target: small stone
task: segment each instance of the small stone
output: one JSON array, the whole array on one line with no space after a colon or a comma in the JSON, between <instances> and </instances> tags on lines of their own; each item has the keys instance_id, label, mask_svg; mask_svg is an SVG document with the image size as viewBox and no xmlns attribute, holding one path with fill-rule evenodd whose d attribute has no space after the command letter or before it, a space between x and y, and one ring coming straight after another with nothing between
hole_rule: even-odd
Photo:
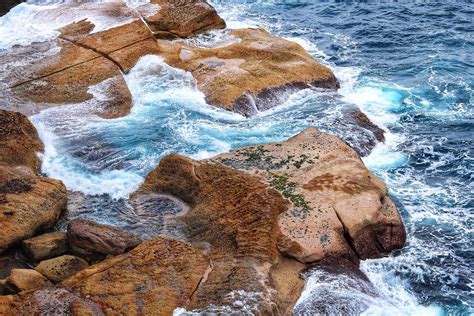
<instances>
[{"instance_id":1,"label":"small stone","mask_svg":"<svg viewBox=\"0 0 474 316\"><path fill-rule=\"evenodd\" d=\"M103 225L87 220L72 220L68 226L68 236L70 248L73 253L85 258L89 258L94 261L98 259L103 259L108 255L117 255L122 254L134 248L140 244L141 240L132 234L129 233L108 225Z\"/></svg>"},{"instance_id":2,"label":"small stone","mask_svg":"<svg viewBox=\"0 0 474 316\"><path fill-rule=\"evenodd\" d=\"M54 283L58 283L64 280L89 266L89 265L84 259L77 257L69 255L64 255L51 259L45 260L39 263L39 265L34 269L39 272L45 276Z\"/></svg>"},{"instance_id":3,"label":"small stone","mask_svg":"<svg viewBox=\"0 0 474 316\"><path fill-rule=\"evenodd\" d=\"M30 258L35 261L39 261L59 256L65 254L67 251L67 234L63 232L55 232L51 233L45 234L32 238L23 241L21 247L22 245L22 251Z\"/></svg>"},{"instance_id":4,"label":"small stone","mask_svg":"<svg viewBox=\"0 0 474 316\"><path fill-rule=\"evenodd\" d=\"M31 269L13 269L10 275L6 281L6 285L10 290L14 292L18 292L46 287L52 285L47 278L40 273L35 270Z\"/></svg>"}]
</instances>

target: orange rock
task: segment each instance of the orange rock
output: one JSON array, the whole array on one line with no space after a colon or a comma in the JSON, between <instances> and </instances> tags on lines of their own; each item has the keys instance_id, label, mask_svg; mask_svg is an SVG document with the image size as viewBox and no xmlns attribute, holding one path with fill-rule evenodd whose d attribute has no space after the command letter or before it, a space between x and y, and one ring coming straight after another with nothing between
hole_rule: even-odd
<instances>
[{"instance_id":1,"label":"orange rock","mask_svg":"<svg viewBox=\"0 0 474 316\"><path fill-rule=\"evenodd\" d=\"M15 292L19 292L29 290L52 286L52 285L43 275L36 271L32 269L13 269L10 275L7 280L7 286Z\"/></svg>"},{"instance_id":2,"label":"orange rock","mask_svg":"<svg viewBox=\"0 0 474 316\"><path fill-rule=\"evenodd\" d=\"M27 256L29 258L34 261L38 261L54 257L59 256L67 252L68 245L68 241L66 233L60 232L55 232L51 233L44 234L22 241L21 246L22 250Z\"/></svg>"},{"instance_id":3,"label":"orange rock","mask_svg":"<svg viewBox=\"0 0 474 316\"><path fill-rule=\"evenodd\" d=\"M291 208L280 216L279 221L282 237L279 242L279 248L285 255L293 257L302 262L312 262L329 257L359 258L363 259L380 257L382 254L402 247L405 241L405 232L403 224L395 206L388 195L385 185L367 169L355 151L339 138L313 129L308 129L285 142L246 147L215 157L212 161L243 170L251 174L257 173L270 186L278 190L292 204Z\"/></svg>"},{"instance_id":4,"label":"orange rock","mask_svg":"<svg viewBox=\"0 0 474 316\"><path fill-rule=\"evenodd\" d=\"M150 28L158 38L163 37L187 37L201 33L213 29L222 29L226 26L224 20L220 18L215 9L204 0L151 0L151 4L144 5L137 8ZM158 10L152 7L158 6ZM154 14L153 10L157 11Z\"/></svg>"},{"instance_id":5,"label":"orange rock","mask_svg":"<svg viewBox=\"0 0 474 316\"><path fill-rule=\"evenodd\" d=\"M174 309L185 305L209 270L209 259L205 254L188 244L171 239L158 237L147 241L128 253L101 262L82 271L62 284L70 291L97 304L105 314L148 314L171 315ZM76 311L85 312L88 308L78 307Z\"/></svg>"},{"instance_id":6,"label":"orange rock","mask_svg":"<svg viewBox=\"0 0 474 316\"><path fill-rule=\"evenodd\" d=\"M67 200L65 187L61 181L36 176L28 167L9 167L0 165L0 232L0 254L8 248L24 239L31 237L38 231L52 227L55 223L66 206Z\"/></svg>"},{"instance_id":7,"label":"orange rock","mask_svg":"<svg viewBox=\"0 0 474 316\"><path fill-rule=\"evenodd\" d=\"M89 265L84 259L70 255L64 255L62 256L42 261L36 266L35 270L39 272L55 284L62 281L82 270L89 266Z\"/></svg>"},{"instance_id":8,"label":"orange rock","mask_svg":"<svg viewBox=\"0 0 474 316\"><path fill-rule=\"evenodd\" d=\"M36 172L39 172L40 166L40 161L36 153L43 151L43 146L39 138L36 130L27 117L19 113L0 110L0 164L3 164L11 166L19 166L24 165L29 167Z\"/></svg>"},{"instance_id":9,"label":"orange rock","mask_svg":"<svg viewBox=\"0 0 474 316\"><path fill-rule=\"evenodd\" d=\"M330 69L316 62L301 46L296 43L276 37L261 29L241 29L232 31L230 35L236 37L236 42L224 47L212 48L200 48L184 42L171 42L160 40L159 45L166 62L174 67L180 68L190 72L196 78L199 89L205 94L208 103L222 108L240 113L247 116L255 114L257 110L265 110L285 101L289 92L311 87L334 89L339 88L339 83Z\"/></svg>"}]
</instances>

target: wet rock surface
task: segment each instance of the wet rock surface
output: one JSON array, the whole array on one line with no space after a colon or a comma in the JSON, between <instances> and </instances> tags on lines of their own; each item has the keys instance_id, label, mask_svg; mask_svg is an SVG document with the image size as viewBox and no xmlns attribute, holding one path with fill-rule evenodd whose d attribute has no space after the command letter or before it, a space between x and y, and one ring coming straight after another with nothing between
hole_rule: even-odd
<instances>
[{"instance_id":1,"label":"wet rock surface","mask_svg":"<svg viewBox=\"0 0 474 316\"><path fill-rule=\"evenodd\" d=\"M261 29L240 29L231 31L229 35L235 37L236 41L226 46L215 48L202 48L178 42L158 41L166 62L173 66L190 72L196 78L198 87L206 96L206 101L210 104L248 116L254 115L259 111L263 111L282 103L287 99L289 94L305 88L318 88L335 89L339 88L339 83L330 69L318 63L298 44L276 37Z\"/></svg>"},{"instance_id":2,"label":"wet rock surface","mask_svg":"<svg viewBox=\"0 0 474 316\"><path fill-rule=\"evenodd\" d=\"M18 292L37 289L52 286L52 283L44 276L35 270L31 269L13 269L9 277L7 278L6 283L7 288L15 293Z\"/></svg>"}]
</instances>

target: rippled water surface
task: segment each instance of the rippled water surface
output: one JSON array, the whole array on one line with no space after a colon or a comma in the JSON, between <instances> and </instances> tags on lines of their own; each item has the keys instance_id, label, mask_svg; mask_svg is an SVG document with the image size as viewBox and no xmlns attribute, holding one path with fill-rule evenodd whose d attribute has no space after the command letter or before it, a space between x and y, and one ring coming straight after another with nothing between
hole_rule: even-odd
<instances>
[{"instance_id":1,"label":"rippled water surface","mask_svg":"<svg viewBox=\"0 0 474 316\"><path fill-rule=\"evenodd\" d=\"M473 163L474 139L473 93L474 77L474 6L471 2L375 3L346 3L264 0L258 1L214 0L213 3L231 28L248 27L263 27L278 35L300 43L317 59L331 67L342 84L339 94L308 90L295 94L282 106L249 119L210 107L196 88L193 78L189 74L165 65L159 57L145 56L125 78L134 97L134 106L130 115L121 119L105 120L89 114L92 103L46 110L32 118L46 145L42 170L49 176L62 179L71 190L86 193L86 202L74 195L72 200L89 207L77 207L76 214L132 229L147 236L154 234L147 227L138 227L134 218L148 218L142 223L157 223L156 214L138 213L117 199L124 198L138 186L164 155L176 151L196 158L207 157L242 145L284 140L310 125L337 134L356 146L358 141L370 136L345 121L343 112L357 105L374 121L386 130L386 144L381 144L364 160L369 168L386 182L406 224L408 239L406 247L386 258L363 261L361 266L371 282L318 270L310 271L306 288L295 309L296 314L434 315L439 314L466 315L474 313L473 275L474 259ZM0 50L19 40L29 42L33 34L40 40L53 34L49 26L24 23L34 7L22 4L0 20L0 30L10 30L21 22L16 35L0 38ZM224 30L192 40L195 45L225 45L233 41ZM102 86L97 86L90 91L100 99Z\"/></svg>"}]
</instances>

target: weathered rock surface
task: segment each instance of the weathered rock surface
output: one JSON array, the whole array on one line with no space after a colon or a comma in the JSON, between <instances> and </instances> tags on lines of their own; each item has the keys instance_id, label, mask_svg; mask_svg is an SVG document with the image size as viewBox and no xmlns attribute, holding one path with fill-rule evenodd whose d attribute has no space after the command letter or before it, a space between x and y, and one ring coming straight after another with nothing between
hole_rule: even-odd
<instances>
[{"instance_id":1,"label":"weathered rock surface","mask_svg":"<svg viewBox=\"0 0 474 316\"><path fill-rule=\"evenodd\" d=\"M229 34L238 40L227 46L215 48L202 48L181 42L158 41L161 50L166 62L173 66L191 72L196 79L199 89L204 92L208 103L222 108L240 113L246 116L256 114L257 110L262 111L284 102L287 98L289 93L306 88L313 87L335 89L339 88L339 83L330 69L318 63L297 43L278 38L261 29L241 29L234 30Z\"/></svg>"},{"instance_id":2,"label":"weathered rock surface","mask_svg":"<svg viewBox=\"0 0 474 316\"><path fill-rule=\"evenodd\" d=\"M215 9L204 0L151 0L150 4L159 6L159 9L154 14L150 14L153 9L150 5L139 6L137 10L141 13L149 27L158 38L163 37L169 38L178 37L187 37L201 33L211 29L223 29L226 25L223 19L219 17Z\"/></svg>"},{"instance_id":3,"label":"weathered rock surface","mask_svg":"<svg viewBox=\"0 0 474 316\"><path fill-rule=\"evenodd\" d=\"M49 313L56 314L64 312L81 315L98 315L102 314L111 315L127 314L140 315L171 315L176 307L185 306L192 297L195 290L206 277L210 270L210 262L208 257L201 251L188 244L175 240L158 237L147 241L128 253L111 258L93 266L87 268L62 283L63 289L53 290L54 289L24 292L14 296L0 297L0 314L6 314Z\"/></svg>"},{"instance_id":4,"label":"weathered rock surface","mask_svg":"<svg viewBox=\"0 0 474 316\"><path fill-rule=\"evenodd\" d=\"M43 151L43 146L38 136L36 129L26 116L20 113L6 111L4 110L0 110L0 164L11 166L27 166L36 172L39 172L40 166L40 161L36 153Z\"/></svg>"},{"instance_id":5,"label":"weathered rock surface","mask_svg":"<svg viewBox=\"0 0 474 316\"><path fill-rule=\"evenodd\" d=\"M294 260L290 266L282 263L284 259L278 250L277 243L281 233L278 224L278 216L287 210L289 203L274 189L269 187L258 177L245 172L229 168L217 163L198 162L179 155L171 155L162 159L161 163L147 178L144 184L135 195L135 199L149 192L161 192L173 194L189 204L191 208L189 212L175 219L169 219L168 229L178 233L182 238L207 251L212 262L212 269L206 281L198 287L189 306L193 310L205 309L211 305L232 308L235 301L239 300L254 310L266 311L270 313L278 313L293 305L297 295L282 298L275 293L300 293L303 283L297 275L304 266ZM272 274L279 281L273 281ZM280 291L279 286L286 288Z\"/></svg>"},{"instance_id":6,"label":"weathered rock surface","mask_svg":"<svg viewBox=\"0 0 474 316\"><path fill-rule=\"evenodd\" d=\"M285 255L293 257L302 262L312 262L328 257L350 257L354 255L362 259L381 257L382 254L402 247L405 241L405 232L403 224L394 204L388 195L385 185L377 178L369 172L355 151L339 138L313 129L308 129L285 142L247 147L210 159L231 167L240 169L252 174L257 173L267 184L276 189L291 203L290 209L280 216L279 225L283 235L279 242L279 248Z\"/></svg>"},{"instance_id":7,"label":"weathered rock surface","mask_svg":"<svg viewBox=\"0 0 474 316\"><path fill-rule=\"evenodd\" d=\"M244 148L203 161L195 161L179 155L171 155L162 159L158 167L150 173L143 184L132 198L136 199L151 192L173 194L189 204L190 209L186 214L168 219L167 230L209 253L213 268L206 281L198 287L189 306L193 310L217 311L216 306L235 309L233 301L238 300L260 312L279 313L291 309L302 289L302 282L298 275L306 265L328 258L346 258L357 263L359 258L374 258L394 249L402 247L405 240L405 231L399 215L382 182L370 173L354 150L338 138L310 128L285 142Z\"/></svg>"},{"instance_id":8,"label":"weathered rock surface","mask_svg":"<svg viewBox=\"0 0 474 316\"><path fill-rule=\"evenodd\" d=\"M31 269L13 269L10 276L7 278L6 283L7 287L14 292L18 292L30 290L37 289L45 287L52 286L52 283L48 281L48 279L41 274L35 270Z\"/></svg>"},{"instance_id":9,"label":"weathered rock surface","mask_svg":"<svg viewBox=\"0 0 474 316\"><path fill-rule=\"evenodd\" d=\"M130 70L141 56L160 53L154 36L166 32L180 36L186 36L200 33L213 28L221 28L225 25L213 8L204 1L157 1L161 4L145 4L140 6L138 10L128 6L124 1L103 3L65 3L52 9L42 10L34 17L40 21L53 21L58 25L59 37L53 40L41 43L32 43L29 47L17 46L0 53L0 61L2 68L0 83L8 92L2 97L9 110L16 110L28 115L49 107L66 104L80 103L104 118L114 118L127 115L132 105L131 95L121 73ZM149 19L150 25L144 22Z\"/></svg>"},{"instance_id":10,"label":"weathered rock surface","mask_svg":"<svg viewBox=\"0 0 474 316\"><path fill-rule=\"evenodd\" d=\"M62 255L66 253L68 249L68 241L67 234L62 232L54 232L41 235L22 241L21 246L22 250L31 260L35 261L39 261Z\"/></svg>"},{"instance_id":11,"label":"weathered rock surface","mask_svg":"<svg viewBox=\"0 0 474 316\"><path fill-rule=\"evenodd\" d=\"M52 227L55 223L66 206L67 201L66 194L66 189L62 182L57 180L36 176L30 168L22 166L20 167L9 167L0 165L0 232L0 254L8 248L24 239L32 237L37 232Z\"/></svg>"},{"instance_id":12,"label":"weathered rock surface","mask_svg":"<svg viewBox=\"0 0 474 316\"><path fill-rule=\"evenodd\" d=\"M70 255L64 255L62 256L42 261L36 266L35 270L45 276L54 283L60 282L64 280L89 266L89 264L84 259Z\"/></svg>"},{"instance_id":13,"label":"weathered rock surface","mask_svg":"<svg viewBox=\"0 0 474 316\"><path fill-rule=\"evenodd\" d=\"M93 261L104 258L108 255L117 255L122 254L134 248L140 244L141 240L132 234L123 231L117 228L107 225L98 224L92 221L84 220L74 220L69 223L68 230L68 237L70 249L73 253L85 258L89 258Z\"/></svg>"}]
</instances>

